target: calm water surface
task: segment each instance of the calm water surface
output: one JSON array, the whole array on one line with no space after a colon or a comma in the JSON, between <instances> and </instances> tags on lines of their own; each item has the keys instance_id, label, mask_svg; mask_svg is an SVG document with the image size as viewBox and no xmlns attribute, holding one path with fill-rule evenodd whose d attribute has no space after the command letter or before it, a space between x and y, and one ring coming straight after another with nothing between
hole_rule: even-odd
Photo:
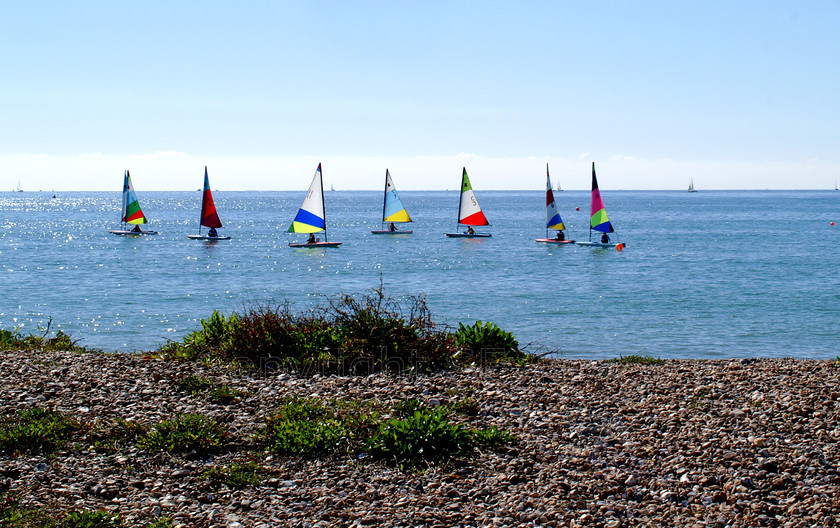
<instances>
[{"instance_id":1,"label":"calm water surface","mask_svg":"<svg viewBox=\"0 0 840 528\"><path fill-rule=\"evenodd\" d=\"M840 191L649 192L602 190L607 211L627 249L621 252L580 247L547 247L532 240L544 236L544 192L476 192L494 233L492 239L446 239L442 233L455 229L458 192L399 192L413 219L414 234L396 237L369 234L380 226L381 196L379 192L326 192L329 239L344 242L340 248L319 250L290 249L287 242L300 239L285 232L303 197L303 192L215 192L216 205L231 241L215 243L191 241L185 235L197 232L200 192L138 192L143 209L161 235L138 238L116 237L106 231L118 227L120 193L36 193L0 193L0 328L35 332L52 320L52 330L62 329L88 347L125 351L148 350L197 328L214 309L229 313L249 305L290 301L301 310L339 292L360 293L384 281L386 293L396 297L425 293L432 312L441 324L490 320L513 332L523 342L570 357L600 358L641 353L667 358L767 356L833 358L840 354L840 278L837 253L840 242L840 210ZM589 192L566 191L555 195L572 239L588 239Z\"/></svg>"}]
</instances>

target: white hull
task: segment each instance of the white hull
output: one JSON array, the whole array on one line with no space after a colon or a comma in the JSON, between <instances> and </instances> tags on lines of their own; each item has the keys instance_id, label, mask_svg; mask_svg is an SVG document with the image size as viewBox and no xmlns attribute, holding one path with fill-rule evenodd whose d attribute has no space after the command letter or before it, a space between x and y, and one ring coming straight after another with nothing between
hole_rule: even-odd
<instances>
[{"instance_id":1,"label":"white hull","mask_svg":"<svg viewBox=\"0 0 840 528\"><path fill-rule=\"evenodd\" d=\"M617 242L604 243L600 242L593 242L586 241L582 242L576 242L577 245L582 246L604 248L614 248L620 244L624 247L628 247L625 243Z\"/></svg>"},{"instance_id":2,"label":"white hull","mask_svg":"<svg viewBox=\"0 0 840 528\"><path fill-rule=\"evenodd\" d=\"M288 247L297 248L314 248L333 247L337 247L341 245L341 242L320 242L308 243L290 243Z\"/></svg>"},{"instance_id":3,"label":"white hull","mask_svg":"<svg viewBox=\"0 0 840 528\"><path fill-rule=\"evenodd\" d=\"M413 233L413 230L372 230L371 233L373 234L396 235L409 234Z\"/></svg>"},{"instance_id":4,"label":"white hull","mask_svg":"<svg viewBox=\"0 0 840 528\"><path fill-rule=\"evenodd\" d=\"M474 234L466 233L445 233L446 237L459 238L488 238L493 235L489 233L472 233Z\"/></svg>"},{"instance_id":5,"label":"white hull","mask_svg":"<svg viewBox=\"0 0 840 528\"><path fill-rule=\"evenodd\" d=\"M572 240L558 240L555 238L544 238L542 239L535 239L535 242L559 245L574 245L576 241Z\"/></svg>"},{"instance_id":6,"label":"white hull","mask_svg":"<svg viewBox=\"0 0 840 528\"><path fill-rule=\"evenodd\" d=\"M187 235L188 238L194 240L216 241L219 240L229 240L232 238L229 236L218 236L196 235Z\"/></svg>"},{"instance_id":7,"label":"white hull","mask_svg":"<svg viewBox=\"0 0 840 528\"><path fill-rule=\"evenodd\" d=\"M156 235L159 233L156 231L147 230L145 231L121 230L110 230L109 232L116 235L125 236L131 236L152 235Z\"/></svg>"}]
</instances>

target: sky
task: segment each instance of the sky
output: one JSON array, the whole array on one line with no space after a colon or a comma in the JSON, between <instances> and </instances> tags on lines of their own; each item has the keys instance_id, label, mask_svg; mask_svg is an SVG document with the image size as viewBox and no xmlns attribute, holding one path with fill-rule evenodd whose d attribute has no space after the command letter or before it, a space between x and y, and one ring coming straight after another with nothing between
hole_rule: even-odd
<instances>
[{"instance_id":1,"label":"sky","mask_svg":"<svg viewBox=\"0 0 840 528\"><path fill-rule=\"evenodd\" d=\"M306 190L318 163L322 163L325 185L341 190L381 189L388 167L399 190L458 188L462 166L467 168L474 189L545 189L545 164L564 189L589 189L591 163L595 162L601 189L685 189L692 178L697 189L830 189L840 180L840 40L836 30L840 1L562 1L242 1L49 2L33 0L0 5L0 192L20 186L25 190L120 190L125 168L139 190L192 190L201 186L205 164L213 187L223 190Z\"/></svg>"}]
</instances>

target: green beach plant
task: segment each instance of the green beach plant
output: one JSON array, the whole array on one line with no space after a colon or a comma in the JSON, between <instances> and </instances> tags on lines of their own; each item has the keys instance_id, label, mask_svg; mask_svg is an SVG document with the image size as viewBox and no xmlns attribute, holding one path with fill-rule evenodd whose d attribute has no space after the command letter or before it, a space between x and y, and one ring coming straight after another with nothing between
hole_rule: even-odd
<instances>
[{"instance_id":1,"label":"green beach plant","mask_svg":"<svg viewBox=\"0 0 840 528\"><path fill-rule=\"evenodd\" d=\"M156 425L145 435L139 439L138 446L149 451L166 452L172 454L194 454L198 457L221 452L226 449L232 438L225 428L214 419L200 414L179 414L170 420L164 421Z\"/></svg>"},{"instance_id":2,"label":"green beach plant","mask_svg":"<svg viewBox=\"0 0 840 528\"><path fill-rule=\"evenodd\" d=\"M78 431L84 428L82 424L72 417L64 413L38 408L21 411L16 416L6 417L0 423L0 452L50 453L61 447Z\"/></svg>"},{"instance_id":3,"label":"green beach plant","mask_svg":"<svg viewBox=\"0 0 840 528\"><path fill-rule=\"evenodd\" d=\"M455 333L455 342L461 353L469 353L473 360L478 361L509 359L519 359L526 355L519 349L519 345L513 334L503 330L494 323L488 322L483 322L479 320L469 327L460 322L458 329Z\"/></svg>"},{"instance_id":4,"label":"green beach plant","mask_svg":"<svg viewBox=\"0 0 840 528\"><path fill-rule=\"evenodd\" d=\"M210 482L215 485L224 485L232 489L240 489L255 486L259 486L265 479L267 474L264 468L252 461L249 462L234 464L227 466L215 466L208 469L202 474L202 478Z\"/></svg>"},{"instance_id":5,"label":"green beach plant","mask_svg":"<svg viewBox=\"0 0 840 528\"><path fill-rule=\"evenodd\" d=\"M658 358L654 358L651 356L630 355L628 356L621 356L618 358L611 358L604 361L608 363L617 363L623 365L661 365L665 364L665 360Z\"/></svg>"},{"instance_id":6,"label":"green beach plant","mask_svg":"<svg viewBox=\"0 0 840 528\"><path fill-rule=\"evenodd\" d=\"M50 334L51 319L40 335L31 334L27 335L22 334L17 330L13 331L0 329L0 351L63 351L86 352L93 350L85 347L78 346L69 336L60 330L51 338L46 337Z\"/></svg>"},{"instance_id":7,"label":"green beach plant","mask_svg":"<svg viewBox=\"0 0 840 528\"><path fill-rule=\"evenodd\" d=\"M381 424L377 432L367 440L367 448L374 459L384 461L402 468L409 469L432 464L443 463L453 458L471 455L477 447L497 448L515 441L515 437L494 427L484 430L473 430L448 420L448 412L443 406L433 410L428 408L415 410L413 414L405 418L393 418Z\"/></svg>"},{"instance_id":8,"label":"green beach plant","mask_svg":"<svg viewBox=\"0 0 840 528\"><path fill-rule=\"evenodd\" d=\"M69 512L61 524L61 528L115 528L124 526L123 522L118 514L111 514L102 510L89 511L89 510Z\"/></svg>"}]
</instances>

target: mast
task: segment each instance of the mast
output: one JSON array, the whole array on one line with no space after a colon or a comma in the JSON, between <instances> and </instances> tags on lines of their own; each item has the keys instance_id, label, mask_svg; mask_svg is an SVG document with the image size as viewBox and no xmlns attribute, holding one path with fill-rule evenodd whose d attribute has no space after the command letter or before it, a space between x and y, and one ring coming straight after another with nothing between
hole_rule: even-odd
<instances>
[{"instance_id":1,"label":"mast","mask_svg":"<svg viewBox=\"0 0 840 528\"><path fill-rule=\"evenodd\" d=\"M389 171L386 167L386 171L385 186L383 196L382 224L383 228L384 229L387 200L388 188Z\"/></svg>"},{"instance_id":2,"label":"mast","mask_svg":"<svg viewBox=\"0 0 840 528\"><path fill-rule=\"evenodd\" d=\"M323 180L323 176L322 172L321 163L318 164L318 170L320 181L321 200L322 208L324 216L324 241L326 242L328 241L327 232L326 216L324 196Z\"/></svg>"},{"instance_id":3,"label":"mast","mask_svg":"<svg viewBox=\"0 0 840 528\"><path fill-rule=\"evenodd\" d=\"M460 188L459 199L459 206L457 218L456 223L456 231L459 229L461 216L461 197L464 191L464 183L466 176L466 170L463 166L462 179Z\"/></svg>"}]
</instances>

